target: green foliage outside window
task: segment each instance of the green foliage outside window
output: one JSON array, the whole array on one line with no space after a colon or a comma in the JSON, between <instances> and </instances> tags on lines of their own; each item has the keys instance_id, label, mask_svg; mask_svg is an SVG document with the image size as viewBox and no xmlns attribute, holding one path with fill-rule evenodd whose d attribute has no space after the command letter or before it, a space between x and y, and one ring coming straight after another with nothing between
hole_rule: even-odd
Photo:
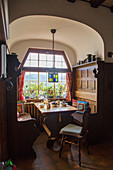
<instances>
[{"instance_id":1,"label":"green foliage outside window","mask_svg":"<svg viewBox=\"0 0 113 170\"><path fill-rule=\"evenodd\" d=\"M64 83L60 84L62 83L58 83L55 89L55 96L60 98L65 97L67 89L66 87L66 83L62 84Z\"/></svg>"},{"instance_id":2,"label":"green foliage outside window","mask_svg":"<svg viewBox=\"0 0 113 170\"><path fill-rule=\"evenodd\" d=\"M38 87L37 83L33 81L29 82L26 81L24 84L24 94L26 98L35 98L32 96L38 96Z\"/></svg>"},{"instance_id":3,"label":"green foliage outside window","mask_svg":"<svg viewBox=\"0 0 113 170\"><path fill-rule=\"evenodd\" d=\"M38 95L38 84L36 82L32 81L29 82L25 81L24 86L24 92L25 98L36 98ZM53 98L54 96L54 84L51 83L46 85L46 83L44 82L40 82L39 85L39 96L42 97L48 96L49 97ZM58 83L55 87L55 95L56 99L58 97L60 98L65 97L67 89L66 87L66 83L62 84L64 83L60 84L62 83Z\"/></svg>"}]
</instances>

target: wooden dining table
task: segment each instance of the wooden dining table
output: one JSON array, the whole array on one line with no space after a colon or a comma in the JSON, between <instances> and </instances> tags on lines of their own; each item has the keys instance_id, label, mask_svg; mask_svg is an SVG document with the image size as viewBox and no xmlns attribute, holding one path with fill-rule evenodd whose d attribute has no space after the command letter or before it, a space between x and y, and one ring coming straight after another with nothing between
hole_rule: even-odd
<instances>
[{"instance_id":1,"label":"wooden dining table","mask_svg":"<svg viewBox=\"0 0 113 170\"><path fill-rule=\"evenodd\" d=\"M78 109L67 104L66 106L62 106L62 104L56 105L58 106L52 106L54 105L50 104L50 109L47 109L47 105L45 104L42 109L41 105L42 107L42 103L34 103L34 105L38 110L39 119L40 127L43 126L43 127L47 133L49 137L54 137L58 136L60 130L63 126L67 125L67 124L72 122L72 118L71 114L77 110Z\"/></svg>"}]
</instances>

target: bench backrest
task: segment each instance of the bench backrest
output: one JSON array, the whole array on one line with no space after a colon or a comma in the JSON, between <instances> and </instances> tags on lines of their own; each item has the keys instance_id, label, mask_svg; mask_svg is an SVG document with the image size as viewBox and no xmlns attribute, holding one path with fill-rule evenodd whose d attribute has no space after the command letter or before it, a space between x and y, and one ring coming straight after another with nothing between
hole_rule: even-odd
<instances>
[{"instance_id":1,"label":"bench backrest","mask_svg":"<svg viewBox=\"0 0 113 170\"><path fill-rule=\"evenodd\" d=\"M74 99L72 99L72 106L76 107L78 110L75 112L83 114L86 110L88 105L90 104L87 102Z\"/></svg>"}]
</instances>

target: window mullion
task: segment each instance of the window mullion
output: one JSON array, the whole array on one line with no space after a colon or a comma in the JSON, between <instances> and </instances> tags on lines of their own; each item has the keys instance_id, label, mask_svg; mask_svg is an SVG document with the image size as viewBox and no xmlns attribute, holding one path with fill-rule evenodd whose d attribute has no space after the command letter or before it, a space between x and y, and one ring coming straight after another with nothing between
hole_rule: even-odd
<instances>
[{"instance_id":1,"label":"window mullion","mask_svg":"<svg viewBox=\"0 0 113 170\"><path fill-rule=\"evenodd\" d=\"M47 53L46 55L46 68L47 66Z\"/></svg>"},{"instance_id":2,"label":"window mullion","mask_svg":"<svg viewBox=\"0 0 113 170\"><path fill-rule=\"evenodd\" d=\"M38 73L38 96L39 94L39 71Z\"/></svg>"},{"instance_id":3,"label":"window mullion","mask_svg":"<svg viewBox=\"0 0 113 170\"><path fill-rule=\"evenodd\" d=\"M53 93L55 99L55 81L54 83L54 87L53 91L54 89L54 95Z\"/></svg>"}]
</instances>

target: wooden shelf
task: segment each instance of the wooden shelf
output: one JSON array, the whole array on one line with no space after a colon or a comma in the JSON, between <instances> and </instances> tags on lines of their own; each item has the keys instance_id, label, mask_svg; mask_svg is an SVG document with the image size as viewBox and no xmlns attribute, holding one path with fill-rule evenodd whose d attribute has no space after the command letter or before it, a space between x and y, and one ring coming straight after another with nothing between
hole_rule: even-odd
<instances>
[{"instance_id":1,"label":"wooden shelf","mask_svg":"<svg viewBox=\"0 0 113 170\"><path fill-rule=\"evenodd\" d=\"M86 63L79 65L72 66L72 68L77 68L90 66L98 64L97 63L97 61L91 61L93 62Z\"/></svg>"}]
</instances>

